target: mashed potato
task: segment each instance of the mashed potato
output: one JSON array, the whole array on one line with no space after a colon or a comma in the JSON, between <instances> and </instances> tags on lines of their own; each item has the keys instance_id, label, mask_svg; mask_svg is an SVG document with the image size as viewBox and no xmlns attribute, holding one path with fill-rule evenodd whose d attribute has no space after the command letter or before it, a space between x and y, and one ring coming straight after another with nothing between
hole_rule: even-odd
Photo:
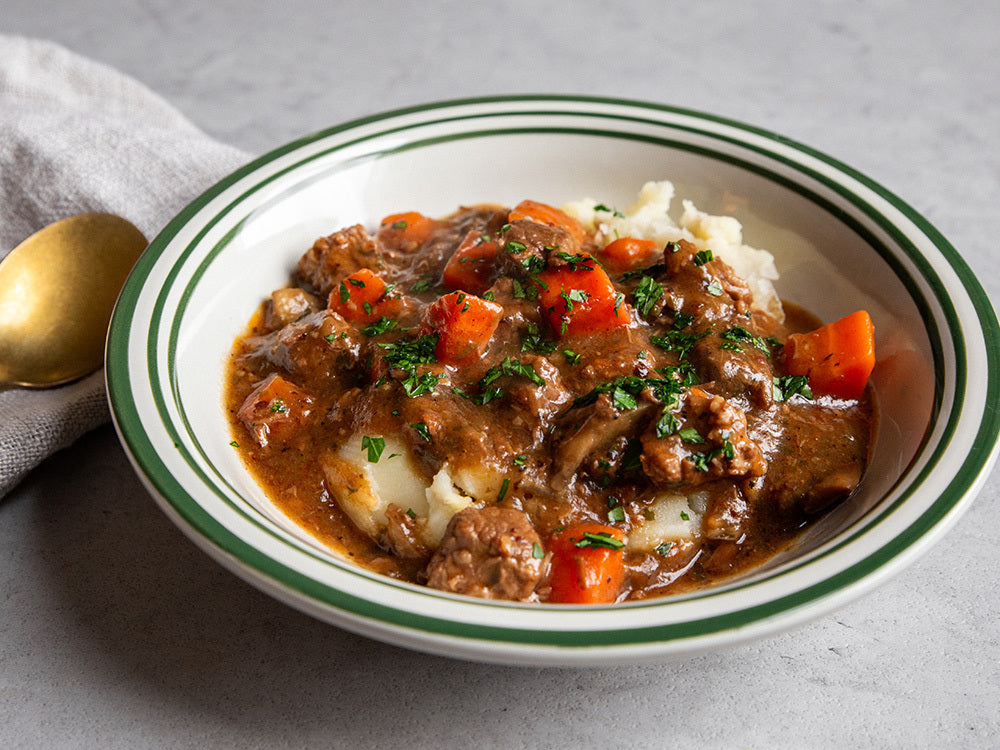
<instances>
[{"instance_id":1,"label":"mashed potato","mask_svg":"<svg viewBox=\"0 0 1000 750\"><path fill-rule=\"evenodd\" d=\"M587 198L564 205L562 209L582 222L587 229L596 233L596 240L602 247L619 237L630 236L654 241L660 246L683 239L709 250L728 265L747 282L754 295L754 307L769 314L779 321L784 321L783 309L772 282L779 277L772 253L743 244L741 223L733 217L711 215L699 210L688 200L682 201L683 212L676 223L669 214L675 191L670 181L650 181L642 187L635 203L621 211L605 208L597 201Z\"/></svg>"}]
</instances>

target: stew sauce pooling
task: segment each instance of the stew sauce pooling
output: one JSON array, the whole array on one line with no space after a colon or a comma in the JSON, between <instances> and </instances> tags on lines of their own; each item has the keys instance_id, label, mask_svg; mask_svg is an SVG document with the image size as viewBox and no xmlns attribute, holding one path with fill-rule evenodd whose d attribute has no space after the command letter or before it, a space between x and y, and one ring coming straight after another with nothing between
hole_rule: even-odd
<instances>
[{"instance_id":1,"label":"stew sauce pooling","mask_svg":"<svg viewBox=\"0 0 1000 750\"><path fill-rule=\"evenodd\" d=\"M811 518L847 497L858 485L867 460L874 415L863 379L838 390L790 356L792 345L805 352L809 339L786 341L791 331L815 328L804 314L791 312L785 324L754 308L749 286L711 252L684 240L661 247L628 238L601 248L580 223L554 208L527 201L513 209L476 205L436 221L414 213L390 217L372 234L358 224L318 240L299 260L295 286L275 291L234 347L229 370L228 407L240 455L276 503L309 532L371 570L447 591L495 599L562 602L621 601L690 590L748 570L787 546Z\"/></svg>"}]
</instances>

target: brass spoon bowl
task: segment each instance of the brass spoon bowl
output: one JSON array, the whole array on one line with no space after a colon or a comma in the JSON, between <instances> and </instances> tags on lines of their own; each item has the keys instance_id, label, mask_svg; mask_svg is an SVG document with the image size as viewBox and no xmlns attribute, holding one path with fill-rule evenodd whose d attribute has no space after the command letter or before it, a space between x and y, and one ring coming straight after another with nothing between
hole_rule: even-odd
<instances>
[{"instance_id":1,"label":"brass spoon bowl","mask_svg":"<svg viewBox=\"0 0 1000 750\"><path fill-rule=\"evenodd\" d=\"M104 345L112 310L122 287L135 262L148 244L141 232L128 221L110 214L90 213L67 218L45 227L15 247L0 264L0 387L46 388L74 381L98 369L102 366Z\"/></svg>"}]
</instances>

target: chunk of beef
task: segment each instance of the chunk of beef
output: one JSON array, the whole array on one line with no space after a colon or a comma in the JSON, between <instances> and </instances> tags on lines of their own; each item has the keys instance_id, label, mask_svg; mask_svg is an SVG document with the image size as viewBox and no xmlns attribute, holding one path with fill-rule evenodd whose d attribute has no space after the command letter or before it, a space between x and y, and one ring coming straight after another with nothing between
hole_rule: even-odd
<instances>
[{"instance_id":1,"label":"chunk of beef","mask_svg":"<svg viewBox=\"0 0 1000 750\"><path fill-rule=\"evenodd\" d=\"M566 263L559 254L564 253L572 256L578 254L581 249L579 242L569 233L561 229L521 219L513 221L502 231L498 234L498 249L497 263L500 274L518 278L543 270L547 264L556 265Z\"/></svg>"},{"instance_id":2,"label":"chunk of beef","mask_svg":"<svg viewBox=\"0 0 1000 750\"><path fill-rule=\"evenodd\" d=\"M747 285L724 261L717 259L706 261L699 255L700 249L690 241L682 240L667 247L664 256L667 277L665 287L666 307L693 315L699 323L728 319L738 316L746 317L751 308L753 299L751 291Z\"/></svg>"},{"instance_id":3,"label":"chunk of beef","mask_svg":"<svg viewBox=\"0 0 1000 750\"><path fill-rule=\"evenodd\" d=\"M513 409L510 418L515 426L523 427L532 433L536 444L540 444L546 437L552 418L556 412L570 397L569 392L563 387L559 371L550 361L541 356L526 354L519 357L521 363L528 366L543 382L542 386L524 376L508 376L501 379L503 390L507 401Z\"/></svg>"},{"instance_id":4,"label":"chunk of beef","mask_svg":"<svg viewBox=\"0 0 1000 750\"><path fill-rule=\"evenodd\" d=\"M737 326L713 333L697 341L687 357L704 382L712 382L719 394L731 398L745 398L749 403L762 408L769 408L773 401L773 372L768 354L750 342L725 339L722 335L729 331L747 331L744 327ZM736 340L739 334L729 333Z\"/></svg>"},{"instance_id":5,"label":"chunk of beef","mask_svg":"<svg viewBox=\"0 0 1000 750\"><path fill-rule=\"evenodd\" d=\"M445 591L488 599L519 601L531 601L544 571L544 559L537 558L534 551L541 548L541 541L529 518L519 510L493 505L481 508L471 507L458 512L450 521L441 544L426 569L427 586Z\"/></svg>"},{"instance_id":6,"label":"chunk of beef","mask_svg":"<svg viewBox=\"0 0 1000 750\"><path fill-rule=\"evenodd\" d=\"M638 408L624 411L617 409L607 394L600 394L593 403L570 411L561 420L563 430L559 433L553 454L553 473L551 484L553 489L566 486L587 458L605 451L621 438L634 434L641 423L648 418L655 405L648 401L640 402Z\"/></svg>"},{"instance_id":7,"label":"chunk of beef","mask_svg":"<svg viewBox=\"0 0 1000 750\"><path fill-rule=\"evenodd\" d=\"M317 239L312 247L298 261L298 273L301 280L325 297L347 276L363 268L379 271L383 265L376 242L359 223L338 231L328 236Z\"/></svg>"},{"instance_id":8,"label":"chunk of beef","mask_svg":"<svg viewBox=\"0 0 1000 750\"><path fill-rule=\"evenodd\" d=\"M238 411L237 416L260 447L265 448L273 444L284 444L294 437L312 414L314 401L312 397L279 375L275 373L270 375L255 387L246 398Z\"/></svg>"},{"instance_id":9,"label":"chunk of beef","mask_svg":"<svg viewBox=\"0 0 1000 750\"><path fill-rule=\"evenodd\" d=\"M706 538L716 540L737 541L745 534L745 526L750 514L750 510L747 501L735 486L728 484L722 484L718 492L712 493L703 521L703 532Z\"/></svg>"},{"instance_id":10,"label":"chunk of beef","mask_svg":"<svg viewBox=\"0 0 1000 750\"><path fill-rule=\"evenodd\" d=\"M642 448L641 461L645 474L657 484L674 485L682 482L696 485L725 476L761 476L767 469L767 462L761 449L747 434L747 420L744 412L721 396L711 394L694 387L686 395L680 411L681 426L678 432L663 438L658 438L653 424L641 436Z\"/></svg>"},{"instance_id":11,"label":"chunk of beef","mask_svg":"<svg viewBox=\"0 0 1000 750\"><path fill-rule=\"evenodd\" d=\"M305 316L272 333L248 340L248 357L262 359L294 376L298 382L308 386L314 385L321 390L328 379L349 370L358 362L362 345L356 329L335 312L325 309Z\"/></svg>"},{"instance_id":12,"label":"chunk of beef","mask_svg":"<svg viewBox=\"0 0 1000 750\"><path fill-rule=\"evenodd\" d=\"M405 559L426 560L430 557L431 551L423 541L416 527L414 518L406 513L400 506L394 503L389 503L385 510L385 514L387 523L384 535L384 544L396 555Z\"/></svg>"}]
</instances>

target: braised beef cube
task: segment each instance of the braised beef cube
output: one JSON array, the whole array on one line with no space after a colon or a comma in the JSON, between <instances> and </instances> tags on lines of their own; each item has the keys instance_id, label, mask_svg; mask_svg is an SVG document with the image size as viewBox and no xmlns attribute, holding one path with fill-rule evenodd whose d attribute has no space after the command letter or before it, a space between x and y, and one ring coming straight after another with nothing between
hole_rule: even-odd
<instances>
[{"instance_id":1,"label":"braised beef cube","mask_svg":"<svg viewBox=\"0 0 1000 750\"><path fill-rule=\"evenodd\" d=\"M544 571L544 558L536 553L541 549L541 541L530 520L522 511L494 505L473 507L459 511L450 521L441 544L427 567L427 585L435 589L487 599L518 601L530 601Z\"/></svg>"},{"instance_id":2,"label":"braised beef cube","mask_svg":"<svg viewBox=\"0 0 1000 750\"><path fill-rule=\"evenodd\" d=\"M635 433L644 420L656 409L656 404L648 401L639 401L637 408L625 410L616 408L607 394L600 394L592 404L572 409L560 420L561 424L553 454L554 473L551 483L552 488L556 489L569 483L582 465L588 458L604 453L616 442Z\"/></svg>"},{"instance_id":3,"label":"braised beef cube","mask_svg":"<svg viewBox=\"0 0 1000 750\"><path fill-rule=\"evenodd\" d=\"M396 555L405 559L426 560L430 557L431 552L421 538L416 526L415 518L394 503L389 503L385 510L385 514L387 523L384 535L384 545Z\"/></svg>"},{"instance_id":4,"label":"braised beef cube","mask_svg":"<svg viewBox=\"0 0 1000 750\"><path fill-rule=\"evenodd\" d=\"M681 427L671 435L658 438L656 423L651 424L641 436L642 448L641 461L644 472L655 483L665 485L684 483L697 485L726 476L759 476L767 470L767 462L760 448L747 434L747 421L745 413L733 404L720 396L710 394L698 388L693 388L685 396L678 417Z\"/></svg>"},{"instance_id":5,"label":"braised beef cube","mask_svg":"<svg viewBox=\"0 0 1000 750\"><path fill-rule=\"evenodd\" d=\"M703 532L706 538L715 540L738 541L745 533L745 526L750 514L748 502L734 485L724 484L710 498L703 522Z\"/></svg>"},{"instance_id":6,"label":"braised beef cube","mask_svg":"<svg viewBox=\"0 0 1000 750\"><path fill-rule=\"evenodd\" d=\"M313 410L313 398L293 384L276 374L272 374L255 387L244 401L238 412L238 417L260 447L265 448L273 444L282 444L287 442L303 427Z\"/></svg>"},{"instance_id":7,"label":"braised beef cube","mask_svg":"<svg viewBox=\"0 0 1000 750\"><path fill-rule=\"evenodd\" d=\"M363 268L379 271L383 264L375 241L359 223L343 229L328 236L317 239L312 247L298 261L298 273L300 278L318 293L325 297L347 276Z\"/></svg>"},{"instance_id":8,"label":"braised beef cube","mask_svg":"<svg viewBox=\"0 0 1000 750\"><path fill-rule=\"evenodd\" d=\"M748 338L755 335L742 326L734 326L700 339L693 347L688 358L703 381L713 383L715 388L720 394L730 398L745 396L753 405L768 409L773 401L773 372L766 346L760 337Z\"/></svg>"},{"instance_id":9,"label":"braised beef cube","mask_svg":"<svg viewBox=\"0 0 1000 750\"><path fill-rule=\"evenodd\" d=\"M510 416L516 426L525 427L534 434L536 442L541 442L547 433L551 418L561 406L569 400L570 393L563 387L558 369L545 358L537 355L523 354L518 359L521 364L529 369L541 383L521 375L506 376L496 382L501 384L506 402L515 410Z\"/></svg>"},{"instance_id":10,"label":"braised beef cube","mask_svg":"<svg viewBox=\"0 0 1000 750\"><path fill-rule=\"evenodd\" d=\"M563 255L573 257L579 254L581 249L577 240L564 230L526 220L515 220L498 233L498 245L499 249L497 261L500 272L514 278L522 278L541 271L549 264L566 264Z\"/></svg>"},{"instance_id":11,"label":"braised beef cube","mask_svg":"<svg viewBox=\"0 0 1000 750\"><path fill-rule=\"evenodd\" d=\"M741 317L745 319L751 309L753 299L751 291L745 282L724 262L718 259L709 260L697 246L685 240L667 245L664 255L666 272L664 284L666 291L667 309L680 309L702 323Z\"/></svg>"},{"instance_id":12,"label":"braised beef cube","mask_svg":"<svg viewBox=\"0 0 1000 750\"><path fill-rule=\"evenodd\" d=\"M264 336L248 340L248 358L261 358L295 376L297 381L307 385L312 384L322 388L325 381L352 369L358 363L362 345L357 330L332 310L324 309L301 318L278 330Z\"/></svg>"},{"instance_id":13,"label":"braised beef cube","mask_svg":"<svg viewBox=\"0 0 1000 750\"><path fill-rule=\"evenodd\" d=\"M803 496L803 509L806 514L813 514L818 513L844 500L856 489L860 482L862 473L860 464L852 463L835 468L809 488Z\"/></svg>"}]
</instances>

